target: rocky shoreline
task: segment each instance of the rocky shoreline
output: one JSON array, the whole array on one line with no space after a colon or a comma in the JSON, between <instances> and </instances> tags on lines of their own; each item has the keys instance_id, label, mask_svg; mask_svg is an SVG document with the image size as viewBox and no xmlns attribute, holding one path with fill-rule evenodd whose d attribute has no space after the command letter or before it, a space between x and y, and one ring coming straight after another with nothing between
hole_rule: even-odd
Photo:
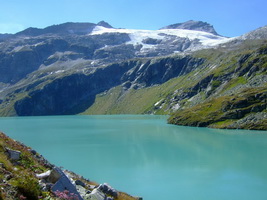
<instances>
[{"instance_id":1,"label":"rocky shoreline","mask_svg":"<svg viewBox=\"0 0 267 200\"><path fill-rule=\"evenodd\" d=\"M116 190L106 183L98 184L87 179L75 173L58 167L52 164L41 155L34 150L27 146L10 138L3 133L0 133L0 200L29 199L59 200L63 199L94 200L142 200L142 197L133 197L125 193Z\"/></svg>"}]
</instances>

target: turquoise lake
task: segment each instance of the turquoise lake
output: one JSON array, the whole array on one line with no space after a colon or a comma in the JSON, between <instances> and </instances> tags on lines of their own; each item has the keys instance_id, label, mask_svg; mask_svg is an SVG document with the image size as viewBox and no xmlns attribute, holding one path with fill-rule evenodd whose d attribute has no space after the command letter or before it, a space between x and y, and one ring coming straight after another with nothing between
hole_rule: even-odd
<instances>
[{"instance_id":1,"label":"turquoise lake","mask_svg":"<svg viewBox=\"0 0 267 200\"><path fill-rule=\"evenodd\" d=\"M9 136L26 144L39 152L52 163L73 171L99 183L109 183L112 187L135 196L141 196L146 200L243 200L267 200L267 131L222 130L176 126L167 124L167 116L119 115L110 116L60 116L38 117L16 117L0 118L0 130Z\"/></svg>"}]
</instances>

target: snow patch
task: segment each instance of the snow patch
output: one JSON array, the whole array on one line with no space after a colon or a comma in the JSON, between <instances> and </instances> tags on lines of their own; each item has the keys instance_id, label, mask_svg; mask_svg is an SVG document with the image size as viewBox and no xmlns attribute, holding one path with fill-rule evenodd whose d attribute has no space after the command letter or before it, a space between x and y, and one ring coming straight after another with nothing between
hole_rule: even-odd
<instances>
[{"instance_id":1,"label":"snow patch","mask_svg":"<svg viewBox=\"0 0 267 200\"><path fill-rule=\"evenodd\" d=\"M57 71L53 72L56 74L65 72L65 70L59 70Z\"/></svg>"},{"instance_id":2,"label":"snow patch","mask_svg":"<svg viewBox=\"0 0 267 200\"><path fill-rule=\"evenodd\" d=\"M154 105L155 107L159 105L163 100L162 98L161 100L155 103Z\"/></svg>"},{"instance_id":3,"label":"snow patch","mask_svg":"<svg viewBox=\"0 0 267 200\"><path fill-rule=\"evenodd\" d=\"M35 47L40 46L45 44L45 42L40 42L33 45Z\"/></svg>"},{"instance_id":4,"label":"snow patch","mask_svg":"<svg viewBox=\"0 0 267 200\"><path fill-rule=\"evenodd\" d=\"M179 104L175 104L172 108L173 111L177 111L180 107L180 105Z\"/></svg>"},{"instance_id":5,"label":"snow patch","mask_svg":"<svg viewBox=\"0 0 267 200\"><path fill-rule=\"evenodd\" d=\"M211 65L210 68L211 70L216 68L218 66L216 65Z\"/></svg>"},{"instance_id":6,"label":"snow patch","mask_svg":"<svg viewBox=\"0 0 267 200\"><path fill-rule=\"evenodd\" d=\"M143 64L139 67L138 72L141 71L145 64Z\"/></svg>"}]
</instances>

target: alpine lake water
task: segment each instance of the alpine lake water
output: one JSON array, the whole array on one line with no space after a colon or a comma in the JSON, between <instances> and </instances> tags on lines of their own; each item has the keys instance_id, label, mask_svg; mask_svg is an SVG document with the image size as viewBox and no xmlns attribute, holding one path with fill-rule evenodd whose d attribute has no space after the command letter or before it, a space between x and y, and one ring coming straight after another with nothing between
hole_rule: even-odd
<instances>
[{"instance_id":1,"label":"alpine lake water","mask_svg":"<svg viewBox=\"0 0 267 200\"><path fill-rule=\"evenodd\" d=\"M101 183L108 182L112 187L135 196L142 196L144 200L230 200L249 200L253 199L262 200L267 200L267 131L227 130L175 126L167 124L167 116L131 115L112 115L110 116L56 116L34 117L16 117L0 118L0 130L9 136L35 149L52 163L58 166L62 166L66 169L71 170L91 180Z\"/></svg>"}]
</instances>

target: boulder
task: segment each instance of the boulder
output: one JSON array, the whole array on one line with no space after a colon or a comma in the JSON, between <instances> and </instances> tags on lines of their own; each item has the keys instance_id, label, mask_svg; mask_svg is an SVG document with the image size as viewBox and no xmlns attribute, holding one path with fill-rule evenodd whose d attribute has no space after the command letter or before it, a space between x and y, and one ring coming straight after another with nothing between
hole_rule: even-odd
<instances>
[{"instance_id":1,"label":"boulder","mask_svg":"<svg viewBox=\"0 0 267 200\"><path fill-rule=\"evenodd\" d=\"M71 181L66 175L63 171L56 167L52 170L51 174L53 174L54 172L55 177L53 178L57 178L60 174L60 177L56 183L54 184L52 188L51 188L54 193L58 192L62 192L67 191L71 194L72 194L78 197L79 200L83 200L83 199L79 193L76 188L72 183Z\"/></svg>"},{"instance_id":2,"label":"boulder","mask_svg":"<svg viewBox=\"0 0 267 200\"><path fill-rule=\"evenodd\" d=\"M57 167L53 168L53 169L49 175L47 179L48 182L52 183L56 183L61 177L64 173L58 168Z\"/></svg>"},{"instance_id":3,"label":"boulder","mask_svg":"<svg viewBox=\"0 0 267 200\"><path fill-rule=\"evenodd\" d=\"M6 152L9 158L9 159L14 160L15 160L15 161L20 159L21 152L19 151L14 150L7 148L6 147Z\"/></svg>"},{"instance_id":4,"label":"boulder","mask_svg":"<svg viewBox=\"0 0 267 200\"><path fill-rule=\"evenodd\" d=\"M118 192L116 190L106 183L102 184L101 183L98 187L99 190L106 194L114 197L117 198L118 194Z\"/></svg>"},{"instance_id":5,"label":"boulder","mask_svg":"<svg viewBox=\"0 0 267 200\"><path fill-rule=\"evenodd\" d=\"M45 172L40 174L36 174L36 177L39 179L43 179L48 178L51 174L51 170L49 170Z\"/></svg>"},{"instance_id":6,"label":"boulder","mask_svg":"<svg viewBox=\"0 0 267 200\"><path fill-rule=\"evenodd\" d=\"M104 200L106 199L106 195L99 189L97 188L93 190L90 194L86 194L84 198L84 200Z\"/></svg>"},{"instance_id":7,"label":"boulder","mask_svg":"<svg viewBox=\"0 0 267 200\"><path fill-rule=\"evenodd\" d=\"M77 185L84 187L86 186L85 183L80 180L76 180L75 183Z\"/></svg>"}]
</instances>

